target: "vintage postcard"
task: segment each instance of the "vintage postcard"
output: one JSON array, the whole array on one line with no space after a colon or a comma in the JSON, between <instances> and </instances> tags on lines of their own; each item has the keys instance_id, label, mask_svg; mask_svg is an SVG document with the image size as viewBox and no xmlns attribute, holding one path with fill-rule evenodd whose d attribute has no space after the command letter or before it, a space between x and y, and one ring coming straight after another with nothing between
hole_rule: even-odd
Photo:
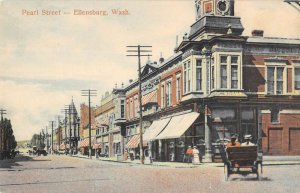
<instances>
[{"instance_id":1,"label":"vintage postcard","mask_svg":"<svg viewBox=\"0 0 300 193\"><path fill-rule=\"evenodd\" d=\"M19 192L33 193L56 192L69 192L134 193L147 192L214 193L229 192L242 193L246 192L299 193L300 161L300 0L294 0L71 0L41 1L37 0L0 0L0 193Z\"/></svg>"}]
</instances>

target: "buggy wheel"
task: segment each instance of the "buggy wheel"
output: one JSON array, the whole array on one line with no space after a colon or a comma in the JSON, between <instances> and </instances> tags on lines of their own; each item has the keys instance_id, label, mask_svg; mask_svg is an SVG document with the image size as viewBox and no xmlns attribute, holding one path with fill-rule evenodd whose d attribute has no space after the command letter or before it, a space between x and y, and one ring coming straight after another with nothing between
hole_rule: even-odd
<instances>
[{"instance_id":1,"label":"buggy wheel","mask_svg":"<svg viewBox=\"0 0 300 193\"><path fill-rule=\"evenodd\" d=\"M228 181L229 177L229 166L226 164L224 164L224 169L225 181Z\"/></svg>"},{"instance_id":2,"label":"buggy wheel","mask_svg":"<svg viewBox=\"0 0 300 193\"><path fill-rule=\"evenodd\" d=\"M260 163L258 163L256 169L257 179L260 180L262 176L262 164Z\"/></svg>"}]
</instances>

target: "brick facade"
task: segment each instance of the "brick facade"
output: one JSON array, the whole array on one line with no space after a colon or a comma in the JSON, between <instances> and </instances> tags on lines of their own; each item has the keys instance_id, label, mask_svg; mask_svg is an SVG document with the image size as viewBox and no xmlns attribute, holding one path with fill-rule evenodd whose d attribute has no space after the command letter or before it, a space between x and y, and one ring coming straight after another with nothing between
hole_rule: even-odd
<instances>
[{"instance_id":1,"label":"brick facade","mask_svg":"<svg viewBox=\"0 0 300 193\"><path fill-rule=\"evenodd\" d=\"M262 115L262 124L263 134L262 145L264 154L275 155L299 155L300 151L299 138L295 139L291 134L295 134L300 137L300 113L287 114L283 114L283 113L279 115L279 123L271 123L271 114L267 113ZM292 144L296 144L296 147Z\"/></svg>"}]
</instances>

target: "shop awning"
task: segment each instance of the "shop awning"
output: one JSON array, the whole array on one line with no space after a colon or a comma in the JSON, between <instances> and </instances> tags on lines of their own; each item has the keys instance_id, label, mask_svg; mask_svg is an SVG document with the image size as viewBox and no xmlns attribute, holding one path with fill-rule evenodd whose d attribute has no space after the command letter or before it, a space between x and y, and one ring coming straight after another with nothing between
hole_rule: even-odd
<instances>
[{"instance_id":1,"label":"shop awning","mask_svg":"<svg viewBox=\"0 0 300 193\"><path fill-rule=\"evenodd\" d=\"M93 145L93 149L97 149L102 148L102 144L98 143L97 143Z\"/></svg>"},{"instance_id":2,"label":"shop awning","mask_svg":"<svg viewBox=\"0 0 300 193\"><path fill-rule=\"evenodd\" d=\"M59 147L60 150L65 150L67 148L68 149L69 148L69 144L64 145L66 144L61 144Z\"/></svg>"},{"instance_id":3,"label":"shop awning","mask_svg":"<svg viewBox=\"0 0 300 193\"><path fill-rule=\"evenodd\" d=\"M190 127L198 117L199 115L200 114L195 112L191 112L189 113L188 113L172 117L169 123L166 127L155 139L169 139L180 138Z\"/></svg>"},{"instance_id":4,"label":"shop awning","mask_svg":"<svg viewBox=\"0 0 300 193\"><path fill-rule=\"evenodd\" d=\"M89 145L89 138L86 138L84 139L80 142L79 148L80 146L81 148L84 147L88 147ZM95 142L95 137L91 137L91 144L92 146Z\"/></svg>"},{"instance_id":5,"label":"shop awning","mask_svg":"<svg viewBox=\"0 0 300 193\"><path fill-rule=\"evenodd\" d=\"M142 97L142 106L143 106L149 103L157 103L157 91L153 91L147 94Z\"/></svg>"},{"instance_id":6,"label":"shop awning","mask_svg":"<svg viewBox=\"0 0 300 193\"><path fill-rule=\"evenodd\" d=\"M143 140L145 143L145 141L147 142L151 140L154 140L167 125L170 121L171 118L166 118L164 119L158 120L153 122L149 128L147 128L143 136Z\"/></svg>"},{"instance_id":7,"label":"shop awning","mask_svg":"<svg viewBox=\"0 0 300 193\"><path fill-rule=\"evenodd\" d=\"M129 141L126 145L126 148L133 149L133 148L137 148L139 144L140 140L140 135L134 135Z\"/></svg>"}]
</instances>

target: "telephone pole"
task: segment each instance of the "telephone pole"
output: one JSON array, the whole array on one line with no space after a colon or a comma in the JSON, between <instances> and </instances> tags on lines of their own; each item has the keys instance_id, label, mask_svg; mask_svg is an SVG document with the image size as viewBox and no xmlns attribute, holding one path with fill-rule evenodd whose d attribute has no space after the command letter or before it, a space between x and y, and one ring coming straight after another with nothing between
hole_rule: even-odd
<instances>
[{"instance_id":1,"label":"telephone pole","mask_svg":"<svg viewBox=\"0 0 300 193\"><path fill-rule=\"evenodd\" d=\"M91 102L90 100L91 96L97 96L97 92L98 91L89 89L87 90L81 90L82 97L83 96L88 96L89 110L89 158L92 158L92 154L91 139Z\"/></svg>"},{"instance_id":2,"label":"telephone pole","mask_svg":"<svg viewBox=\"0 0 300 193\"><path fill-rule=\"evenodd\" d=\"M147 50L147 48L152 48L152 46L143 46L140 45L136 46L127 46L128 49L134 49L132 50L127 50L127 52L132 53L134 54L129 54L126 56L131 56L138 57L138 70L139 88L139 106L140 124L139 122L140 130L139 128L140 136L140 155L141 163L144 164L144 158L143 145L143 141L142 122L142 98L141 79L141 58L142 56L146 56L148 57L153 55L145 54L140 54L143 53L147 53L151 52L151 50Z\"/></svg>"},{"instance_id":3,"label":"telephone pole","mask_svg":"<svg viewBox=\"0 0 300 193\"><path fill-rule=\"evenodd\" d=\"M1 121L3 121L3 115L7 114L6 113L6 110L1 108L0 111L1 117Z\"/></svg>"},{"instance_id":4,"label":"telephone pole","mask_svg":"<svg viewBox=\"0 0 300 193\"><path fill-rule=\"evenodd\" d=\"M52 130L51 137L51 153L52 155L54 150L53 149L53 139L54 135L53 132L54 134L53 129L54 125L54 121L50 121Z\"/></svg>"},{"instance_id":5,"label":"telephone pole","mask_svg":"<svg viewBox=\"0 0 300 193\"><path fill-rule=\"evenodd\" d=\"M66 126L67 122L66 123L67 119L66 121L67 117L68 109L65 108L60 111L63 113L65 113L64 126L65 130L64 128L65 131L63 132L65 133L64 138L65 152L66 154L66 150L67 138L67 124Z\"/></svg>"}]
</instances>

